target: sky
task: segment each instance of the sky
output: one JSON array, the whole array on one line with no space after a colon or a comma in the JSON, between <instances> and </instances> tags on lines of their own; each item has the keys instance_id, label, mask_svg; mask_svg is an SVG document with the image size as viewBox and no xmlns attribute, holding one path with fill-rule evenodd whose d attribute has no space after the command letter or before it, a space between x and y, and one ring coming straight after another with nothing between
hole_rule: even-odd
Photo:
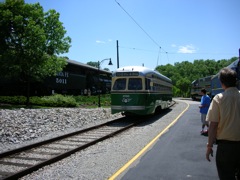
<instances>
[{"instance_id":1,"label":"sky","mask_svg":"<svg viewBox=\"0 0 240 180\"><path fill-rule=\"evenodd\" d=\"M39 2L45 12L50 9L54 9L60 13L60 20L67 31L67 35L72 39L71 46L68 53L61 55L66 56L70 59L83 63L99 61L102 69L107 68L113 71L117 69L117 42L118 40L119 58L119 67L135 65L147 67L154 70L157 65L173 64L184 61L204 60L211 59L215 60L228 59L239 56L240 40L240 0L25 0L25 3L34 3ZM113 65L108 65L108 58L111 58Z\"/></svg>"}]
</instances>

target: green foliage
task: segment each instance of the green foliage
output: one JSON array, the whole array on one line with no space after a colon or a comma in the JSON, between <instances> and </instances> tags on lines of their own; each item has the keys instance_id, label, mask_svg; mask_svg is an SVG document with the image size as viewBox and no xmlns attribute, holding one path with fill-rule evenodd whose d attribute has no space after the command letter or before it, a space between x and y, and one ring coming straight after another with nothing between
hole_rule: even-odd
<instances>
[{"instance_id":1,"label":"green foliage","mask_svg":"<svg viewBox=\"0 0 240 180\"><path fill-rule=\"evenodd\" d=\"M98 62L93 62L91 61L86 63L88 64L86 65L90 65L90 66L98 68ZM102 70L109 71L111 70L109 68L105 68ZM100 69L102 68L100 67L99 67ZM100 66L100 65L99 64L99 66Z\"/></svg>"},{"instance_id":2,"label":"green foliage","mask_svg":"<svg viewBox=\"0 0 240 180\"><path fill-rule=\"evenodd\" d=\"M54 94L56 95L49 96L45 96L41 98L42 102L46 104L38 104L40 105L56 107L76 107L77 105L77 103L73 96L66 96L59 94Z\"/></svg>"},{"instance_id":3,"label":"green foliage","mask_svg":"<svg viewBox=\"0 0 240 180\"><path fill-rule=\"evenodd\" d=\"M79 105L84 106L98 106L98 96L76 96L74 97L76 101L77 101ZM101 106L110 106L111 102L110 94L104 94L106 95L102 95L101 94L100 99Z\"/></svg>"},{"instance_id":4,"label":"green foliage","mask_svg":"<svg viewBox=\"0 0 240 180\"><path fill-rule=\"evenodd\" d=\"M156 70L168 77L172 80L174 86L173 89L173 94L175 97L180 96L186 97L190 97L191 83L192 82L197 79L208 76L217 74L221 68L228 66L230 64L238 59L237 57L234 57L228 60L225 59L216 61L214 60L194 60L194 62L193 63L186 61L175 63L174 65L168 64L163 66L163 65L156 67Z\"/></svg>"},{"instance_id":5,"label":"green foliage","mask_svg":"<svg viewBox=\"0 0 240 180\"><path fill-rule=\"evenodd\" d=\"M109 68L105 68L102 70L109 71L111 70Z\"/></svg>"},{"instance_id":6,"label":"green foliage","mask_svg":"<svg viewBox=\"0 0 240 180\"><path fill-rule=\"evenodd\" d=\"M25 97L23 96L0 96L0 101L1 103L5 103L8 104L8 103L17 105L24 104L25 100Z\"/></svg>"},{"instance_id":7,"label":"green foliage","mask_svg":"<svg viewBox=\"0 0 240 180\"><path fill-rule=\"evenodd\" d=\"M66 96L58 94L55 94L51 96L38 97L34 96L35 97L30 97L30 102L31 106L48 107L80 107L78 106L87 107L98 107L98 96ZM25 104L25 97L23 96L0 96L0 104L8 104L12 106L13 105L21 105ZM110 94L105 94L107 95L101 95L101 106L108 106L109 108L111 101Z\"/></svg>"},{"instance_id":8,"label":"green foliage","mask_svg":"<svg viewBox=\"0 0 240 180\"><path fill-rule=\"evenodd\" d=\"M57 73L61 71L66 64L66 60L57 55L68 52L71 40L70 37L65 37L66 31L59 19L60 14L54 10L50 10L44 14L42 6L38 3L34 4L25 4L24 0L7 0L4 3L0 2L0 27L1 31L0 36L0 75L4 77L13 77L18 78L27 83L41 80L47 76L55 75Z\"/></svg>"},{"instance_id":9,"label":"green foliage","mask_svg":"<svg viewBox=\"0 0 240 180\"><path fill-rule=\"evenodd\" d=\"M94 62L90 61L91 62L87 62L87 65L91 65L90 66L98 68L98 62Z\"/></svg>"},{"instance_id":10,"label":"green foliage","mask_svg":"<svg viewBox=\"0 0 240 180\"><path fill-rule=\"evenodd\" d=\"M40 106L49 107L74 107L79 106L73 96L65 96L58 94L56 94L51 96L37 97L30 97L30 101L31 105L37 106L36 105ZM0 96L0 102L3 103L17 105L21 105L25 104L25 99L27 99L23 96Z\"/></svg>"}]
</instances>

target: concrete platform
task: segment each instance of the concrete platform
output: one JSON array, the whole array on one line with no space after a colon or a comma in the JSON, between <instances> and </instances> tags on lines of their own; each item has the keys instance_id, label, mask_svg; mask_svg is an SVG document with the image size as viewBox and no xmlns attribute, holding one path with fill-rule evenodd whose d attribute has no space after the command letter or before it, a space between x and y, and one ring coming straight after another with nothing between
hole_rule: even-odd
<instances>
[{"instance_id":1,"label":"concrete platform","mask_svg":"<svg viewBox=\"0 0 240 180\"><path fill-rule=\"evenodd\" d=\"M197 103L194 104L190 104L189 108L169 130L159 138L157 142L145 153L133 163L130 166L127 170L120 175L117 179L127 180L131 180L135 179L140 180L178 180L185 179L208 180L213 180L218 179L217 171L215 163L215 157L212 158L212 162L208 162L205 158L206 145L208 137L200 134L201 129L201 125L199 109ZM214 156L215 156L216 152L216 147L214 147Z\"/></svg>"}]
</instances>

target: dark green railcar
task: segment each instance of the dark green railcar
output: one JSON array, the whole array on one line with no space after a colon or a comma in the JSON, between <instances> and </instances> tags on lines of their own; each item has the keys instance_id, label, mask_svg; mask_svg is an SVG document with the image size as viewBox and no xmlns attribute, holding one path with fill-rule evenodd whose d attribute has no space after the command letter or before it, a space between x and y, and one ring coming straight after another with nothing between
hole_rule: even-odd
<instances>
[{"instance_id":1,"label":"dark green railcar","mask_svg":"<svg viewBox=\"0 0 240 180\"><path fill-rule=\"evenodd\" d=\"M125 114L130 114L143 115L152 114L159 110L163 109L168 108L170 103L172 100L172 82L170 79L156 71L144 67L138 66L133 66L131 67L129 66L127 67L120 68L113 72L112 78L111 97L111 110L112 114L116 113L121 112Z\"/></svg>"}]
</instances>

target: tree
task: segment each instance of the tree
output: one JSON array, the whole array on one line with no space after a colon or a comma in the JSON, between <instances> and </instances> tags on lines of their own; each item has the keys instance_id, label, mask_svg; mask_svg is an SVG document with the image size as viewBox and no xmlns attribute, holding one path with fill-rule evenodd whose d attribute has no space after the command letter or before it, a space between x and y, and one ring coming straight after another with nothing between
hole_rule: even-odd
<instances>
[{"instance_id":1,"label":"tree","mask_svg":"<svg viewBox=\"0 0 240 180\"><path fill-rule=\"evenodd\" d=\"M90 65L90 66L98 68L98 62L93 62L91 61L86 63L88 64L86 65ZM102 70L109 71L111 70L109 68L105 68ZM100 67L99 67L100 69L102 68Z\"/></svg>"},{"instance_id":2,"label":"tree","mask_svg":"<svg viewBox=\"0 0 240 180\"><path fill-rule=\"evenodd\" d=\"M193 63L187 61L179 62L175 63L174 66L169 64L165 65L157 66L156 69L158 71L172 80L173 86L173 95L176 96L182 96L189 97L190 95L191 88L191 84L194 80L208 76L217 74L221 68L228 66L230 64L238 59L238 57L234 57L228 60L225 59L216 61L207 59L208 60L199 59L201 60L196 60L195 59Z\"/></svg>"},{"instance_id":3,"label":"tree","mask_svg":"<svg viewBox=\"0 0 240 180\"><path fill-rule=\"evenodd\" d=\"M91 62L87 62L87 65L91 65L90 66L98 68L98 62L94 62L90 61Z\"/></svg>"},{"instance_id":4,"label":"tree","mask_svg":"<svg viewBox=\"0 0 240 180\"><path fill-rule=\"evenodd\" d=\"M25 4L24 0L6 0L6 3L0 3L0 30L1 28L0 37L0 75L6 77L16 77L27 84L27 106L29 103L30 82L32 82L41 80L47 76L56 75L56 73L61 71L66 64L66 59L62 57L58 57L58 55L69 51L71 40L69 36L65 37L66 31L59 19L60 14L53 10L49 10L48 12L44 13L42 8L39 3L33 4Z\"/></svg>"},{"instance_id":5,"label":"tree","mask_svg":"<svg viewBox=\"0 0 240 180\"><path fill-rule=\"evenodd\" d=\"M187 77L186 77L179 79L176 84L176 85L180 90L181 94L183 97L187 97L188 95L189 90L190 92L190 85L191 83Z\"/></svg>"},{"instance_id":6,"label":"tree","mask_svg":"<svg viewBox=\"0 0 240 180\"><path fill-rule=\"evenodd\" d=\"M109 71L111 70L109 68L105 68L102 70Z\"/></svg>"}]
</instances>

